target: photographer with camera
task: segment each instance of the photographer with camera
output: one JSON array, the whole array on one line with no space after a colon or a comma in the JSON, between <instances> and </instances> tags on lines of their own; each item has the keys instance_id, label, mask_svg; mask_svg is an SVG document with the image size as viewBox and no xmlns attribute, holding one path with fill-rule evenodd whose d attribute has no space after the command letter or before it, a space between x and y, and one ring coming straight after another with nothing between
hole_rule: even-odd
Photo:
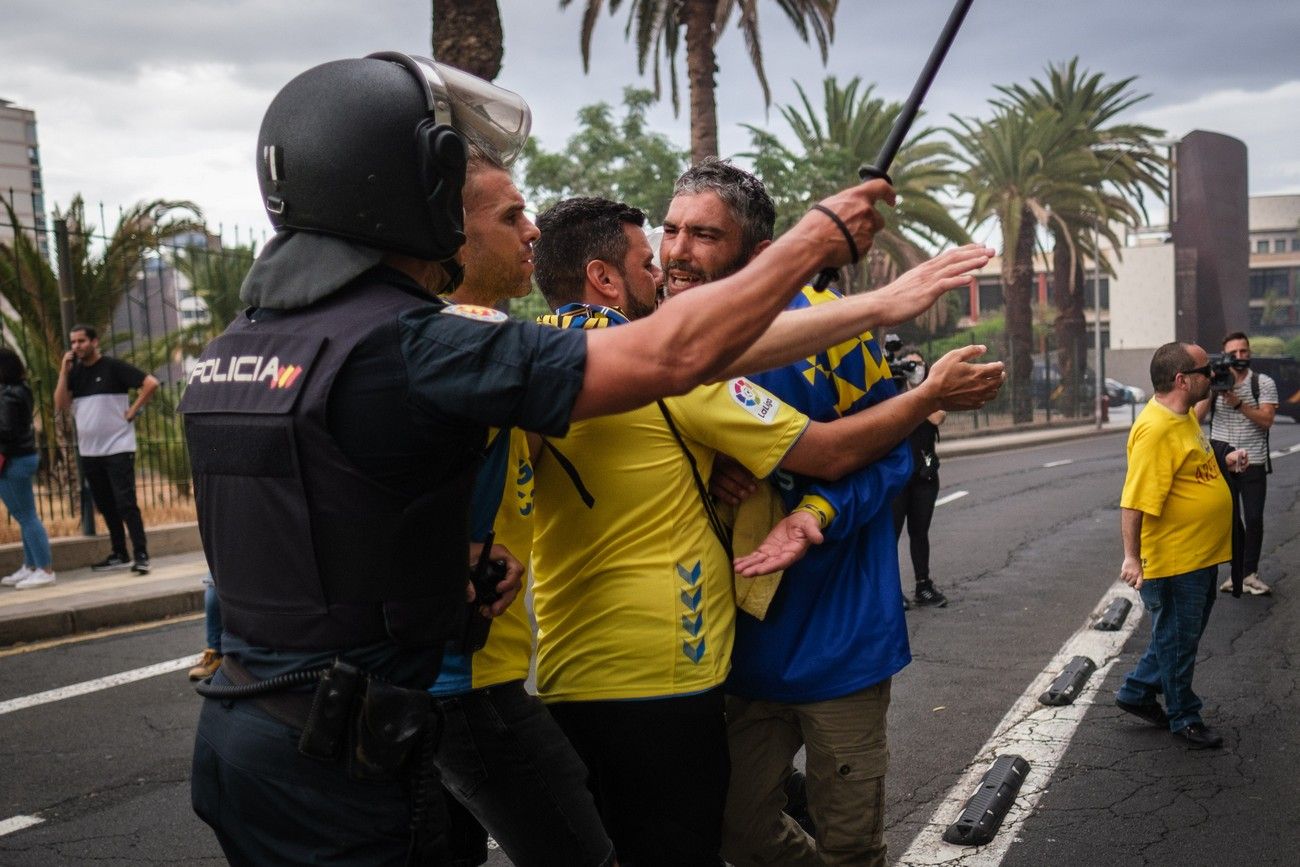
<instances>
[{"instance_id":1,"label":"photographer with camera","mask_svg":"<svg viewBox=\"0 0 1300 867\"><path fill-rule=\"evenodd\" d=\"M937 446L939 427L946 418L946 411L939 409L921 421L908 437L913 459L912 474L903 488L891 503L896 540L900 538L904 525L908 527L911 556L915 578L914 603L922 607L946 607L947 597L935 587L929 572L929 529L939 489ZM901 390L911 390L924 382L927 374L926 361L916 346L893 348L892 341L902 342L893 335L887 335L885 345L891 357L897 352L897 361L892 360L890 365Z\"/></svg>"},{"instance_id":2,"label":"photographer with camera","mask_svg":"<svg viewBox=\"0 0 1300 867\"><path fill-rule=\"evenodd\" d=\"M1271 377L1250 370L1251 351L1248 336L1240 331L1228 334L1223 341L1223 353L1210 361L1215 373L1211 396L1197 404L1197 416L1203 423L1208 415L1211 424L1210 437L1217 456L1235 449L1246 449L1250 465L1240 473L1222 471L1232 493L1233 510L1231 575L1218 589L1240 595L1241 590L1252 595L1269 595L1272 589L1258 577L1263 530L1263 514L1267 485L1266 476L1272 469L1269 454L1269 429L1273 424L1278 404L1277 386Z\"/></svg>"}]
</instances>

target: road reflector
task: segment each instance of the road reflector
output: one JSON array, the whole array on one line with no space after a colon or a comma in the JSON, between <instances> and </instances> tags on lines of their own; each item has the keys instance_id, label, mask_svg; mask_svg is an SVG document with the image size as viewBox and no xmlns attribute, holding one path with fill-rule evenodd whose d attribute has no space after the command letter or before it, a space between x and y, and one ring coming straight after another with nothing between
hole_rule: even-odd
<instances>
[{"instance_id":1,"label":"road reflector","mask_svg":"<svg viewBox=\"0 0 1300 867\"><path fill-rule=\"evenodd\" d=\"M1011 806L1029 770L1029 763L1020 755L1006 754L997 757L982 779L977 791L970 797L958 818L944 833L943 838L948 843L971 846L984 845L992 841Z\"/></svg>"},{"instance_id":2,"label":"road reflector","mask_svg":"<svg viewBox=\"0 0 1300 867\"><path fill-rule=\"evenodd\" d=\"M1095 625L1095 629L1103 631L1116 631L1121 628L1132 606L1131 602L1123 597L1116 597L1108 605Z\"/></svg>"},{"instance_id":3,"label":"road reflector","mask_svg":"<svg viewBox=\"0 0 1300 867\"><path fill-rule=\"evenodd\" d=\"M1090 658L1080 655L1075 655L1039 699L1042 704L1052 706L1062 706L1072 704L1097 666Z\"/></svg>"}]
</instances>

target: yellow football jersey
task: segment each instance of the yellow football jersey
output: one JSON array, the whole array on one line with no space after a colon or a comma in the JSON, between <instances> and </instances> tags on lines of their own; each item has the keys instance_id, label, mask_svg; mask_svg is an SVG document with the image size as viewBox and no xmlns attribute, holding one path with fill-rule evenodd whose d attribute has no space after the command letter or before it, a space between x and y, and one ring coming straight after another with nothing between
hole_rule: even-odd
<instances>
[{"instance_id":1,"label":"yellow football jersey","mask_svg":"<svg viewBox=\"0 0 1300 867\"><path fill-rule=\"evenodd\" d=\"M486 645L472 656L472 684L475 689L525 678L530 668L533 643L532 628L522 592L504 613L493 620ZM494 520L495 542L506 547L526 567L529 563L533 532L533 475L526 434L517 428L509 431L509 453L502 500Z\"/></svg>"},{"instance_id":2,"label":"yellow football jersey","mask_svg":"<svg viewBox=\"0 0 1300 867\"><path fill-rule=\"evenodd\" d=\"M550 442L569 461L594 501L589 508L556 456L544 451L536 466L536 518L533 556L535 611L538 623L538 688L547 701L647 698L694 693L720 685L729 671L735 616L731 563L713 533L685 456L656 403L623 414L575 422L567 436ZM760 479L774 470L805 429L809 419L744 378L700 388L665 402L706 483L717 452L733 456Z\"/></svg>"},{"instance_id":3,"label":"yellow football jersey","mask_svg":"<svg viewBox=\"0 0 1300 867\"><path fill-rule=\"evenodd\" d=\"M1120 506L1145 513L1141 530L1141 556L1145 578L1152 579L1182 574L1231 560L1231 493L1221 475L1208 439L1192 413L1179 415L1152 399L1137 418L1127 444L1128 467Z\"/></svg>"}]
</instances>

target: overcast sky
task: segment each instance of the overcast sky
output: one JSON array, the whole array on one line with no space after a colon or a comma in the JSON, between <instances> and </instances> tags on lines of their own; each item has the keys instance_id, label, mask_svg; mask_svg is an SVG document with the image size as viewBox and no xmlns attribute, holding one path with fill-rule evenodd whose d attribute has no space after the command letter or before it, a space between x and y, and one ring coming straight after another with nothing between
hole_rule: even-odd
<instances>
[{"instance_id":1,"label":"overcast sky","mask_svg":"<svg viewBox=\"0 0 1300 867\"><path fill-rule=\"evenodd\" d=\"M428 0L154 0L0 0L0 97L36 111L48 203L65 205L76 191L111 208L153 198L191 199L201 205L211 224L263 233L267 223L259 202L253 167L254 144L262 113L277 89L301 70L323 61L389 49L428 55L431 25ZM1300 3L1269 0L977 0L925 106L931 122L942 123L952 114L984 115L995 83L1025 82L1049 64L1078 56L1084 66L1113 78L1137 76L1136 89L1152 95L1131 116L1179 136L1197 128L1233 135L1247 142L1251 194L1300 193ZM634 52L622 36L627 12L600 17L591 74L583 74L578 39L583 0L561 13L557 0L502 0L506 56L498 83L521 93L534 108L534 135L555 150L573 133L577 108L601 100L619 105L623 86L651 84L637 74ZM766 70L776 105L795 99L795 78L819 102L823 75L861 76L887 98L904 99L951 8L951 0L841 0L834 43L825 69L815 48L799 42L774 1L760 4ZM767 113L738 32L729 27L719 46L720 147L725 156L748 148L745 121L785 133L778 112ZM665 103L651 114L655 126L686 148L689 124Z\"/></svg>"}]
</instances>

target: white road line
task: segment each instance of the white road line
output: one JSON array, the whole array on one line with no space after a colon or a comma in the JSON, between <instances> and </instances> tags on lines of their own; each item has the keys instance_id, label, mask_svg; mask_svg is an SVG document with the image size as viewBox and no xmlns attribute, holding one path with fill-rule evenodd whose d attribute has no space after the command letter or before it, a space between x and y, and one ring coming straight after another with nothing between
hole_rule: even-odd
<instances>
[{"instance_id":1,"label":"white road line","mask_svg":"<svg viewBox=\"0 0 1300 867\"><path fill-rule=\"evenodd\" d=\"M1135 590L1118 581L1107 592L1085 624L1066 643L1011 708L991 736L897 863L910 866L959 865L963 867L997 867L1046 789L1087 710L1094 704L1096 693L1142 616L1140 597ZM1030 770L1016 800L993 841L984 847L962 847L943 842L942 834L954 822L996 756L1010 753L1021 755L1030 763ZM1075 655L1085 655L1099 666L1072 705L1061 707L1042 706L1037 699ZM1121 629L1112 633L1091 629L1092 621L1116 595L1128 598L1134 605Z\"/></svg>"},{"instance_id":2,"label":"white road line","mask_svg":"<svg viewBox=\"0 0 1300 867\"><path fill-rule=\"evenodd\" d=\"M184 657L92 680L0 702L0 716L16 711L146 679L184 669L195 665L199 657L195 654Z\"/></svg>"},{"instance_id":3,"label":"white road line","mask_svg":"<svg viewBox=\"0 0 1300 867\"><path fill-rule=\"evenodd\" d=\"M0 822L0 836L4 836L24 829L42 823L44 819L34 816L30 816L18 815Z\"/></svg>"},{"instance_id":4,"label":"white road line","mask_svg":"<svg viewBox=\"0 0 1300 867\"><path fill-rule=\"evenodd\" d=\"M935 501L935 506L941 506L961 498L967 496L969 492L964 490L959 490L940 498Z\"/></svg>"},{"instance_id":5,"label":"white road line","mask_svg":"<svg viewBox=\"0 0 1300 867\"><path fill-rule=\"evenodd\" d=\"M1041 465L1045 468L1050 468L1068 465L1073 463L1074 459L1065 459L1061 460L1053 461Z\"/></svg>"}]
</instances>

